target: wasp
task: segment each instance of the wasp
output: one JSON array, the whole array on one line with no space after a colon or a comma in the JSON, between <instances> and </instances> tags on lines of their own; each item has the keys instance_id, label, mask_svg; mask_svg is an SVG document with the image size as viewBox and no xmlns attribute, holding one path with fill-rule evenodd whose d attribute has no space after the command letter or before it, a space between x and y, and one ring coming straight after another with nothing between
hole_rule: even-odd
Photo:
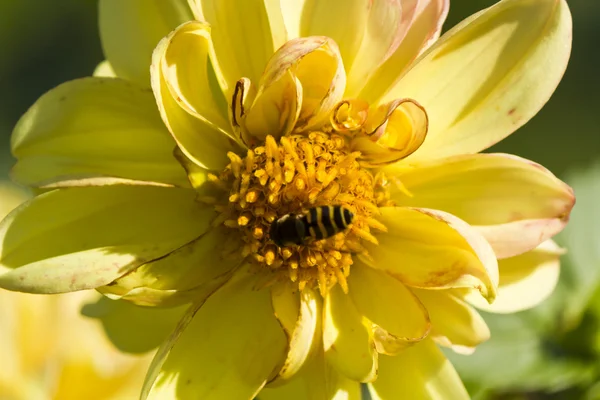
<instances>
[{"instance_id":1,"label":"wasp","mask_svg":"<svg viewBox=\"0 0 600 400\"><path fill-rule=\"evenodd\" d=\"M308 209L304 214L286 214L272 223L270 229L270 237L278 247L293 245L300 245L304 244L309 240L318 240L327 238L347 229L353 220L354 215L348 208L337 205L327 205Z\"/></svg>"}]
</instances>

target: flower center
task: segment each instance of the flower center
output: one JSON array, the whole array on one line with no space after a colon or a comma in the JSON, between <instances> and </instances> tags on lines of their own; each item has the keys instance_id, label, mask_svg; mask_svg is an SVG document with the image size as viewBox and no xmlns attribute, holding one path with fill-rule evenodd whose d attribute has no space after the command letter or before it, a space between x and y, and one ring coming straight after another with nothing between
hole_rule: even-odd
<instances>
[{"instance_id":1,"label":"flower center","mask_svg":"<svg viewBox=\"0 0 600 400\"><path fill-rule=\"evenodd\" d=\"M242 254L260 268L270 273L269 284L286 278L297 283L300 290L306 286L318 286L322 294L338 283L347 292L347 277L353 262L352 255L359 253L367 255L361 241L365 240L377 245L377 240L372 233L372 229L385 230L384 226L374 218L379 213L378 206L388 200L383 180L360 166L357 160L359 153L350 151L345 136L314 131L307 135L294 135L282 137L278 144L272 136L267 136L264 145L248 150L246 157L242 158L232 152L228 154L230 163L219 177L213 176L214 182L229 192L226 204L216 205L224 225L239 232L244 243ZM312 209L320 209L319 214L313 211L312 222L316 219L322 229L299 228L307 237L298 244L278 240L272 225L294 217L298 224L306 224ZM349 224L334 223L332 212L350 211L352 217ZM292 228L292 236L300 234L289 223ZM331 213L321 212L326 207Z\"/></svg>"}]
</instances>

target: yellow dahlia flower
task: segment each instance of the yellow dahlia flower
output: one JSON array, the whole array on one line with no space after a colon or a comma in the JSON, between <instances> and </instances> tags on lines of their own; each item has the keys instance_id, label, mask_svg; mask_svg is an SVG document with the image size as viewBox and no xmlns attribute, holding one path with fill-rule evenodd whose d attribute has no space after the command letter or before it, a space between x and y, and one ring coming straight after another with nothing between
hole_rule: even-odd
<instances>
[{"instance_id":1,"label":"yellow dahlia flower","mask_svg":"<svg viewBox=\"0 0 600 400\"><path fill-rule=\"evenodd\" d=\"M55 399L60 400L93 399L104 400L112 399L119 400L135 398L142 385L145 373L151 361L151 355L127 355L118 351L106 337L99 323L81 316L80 309L84 304L92 302L100 296L97 292L89 291L48 296L37 296L0 290L0 353L2 357L2 367L0 371L0 399L9 400ZM5 183L0 183L0 213L3 217L26 198L23 192Z\"/></svg>"},{"instance_id":2,"label":"yellow dahlia flower","mask_svg":"<svg viewBox=\"0 0 600 400\"><path fill-rule=\"evenodd\" d=\"M468 18L438 39L449 2L441 0L372 1L368 0L289 1L195 0L188 2L101 0L100 27L107 60L96 73L105 76L71 81L48 92L30 109L15 128L12 145L18 161L12 173L18 181L39 188L43 193L8 216L0 227L2 241L0 286L13 290L50 294L91 288L144 306L192 305L168 341L161 346L146 378L142 397L224 399L281 398L360 398L360 382L366 382L373 399L467 399L465 387L436 344L467 353L490 335L487 327L471 304L493 311L510 312L535 305L551 292L557 279L559 249L548 239L564 227L575 199L570 188L538 164L506 154L477 154L527 123L550 97L564 72L570 52L571 18L565 0L505 0ZM350 225L328 232L326 216L321 217L299 244L277 245L272 224L327 206L342 206L354 215ZM319 240L316 230L328 233Z\"/></svg>"}]
</instances>

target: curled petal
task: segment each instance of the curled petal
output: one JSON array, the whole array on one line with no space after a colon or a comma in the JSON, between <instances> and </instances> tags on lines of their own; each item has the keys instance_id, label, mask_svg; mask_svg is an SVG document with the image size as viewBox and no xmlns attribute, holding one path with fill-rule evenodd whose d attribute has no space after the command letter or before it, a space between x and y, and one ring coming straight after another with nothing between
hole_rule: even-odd
<instances>
[{"instance_id":1,"label":"curled petal","mask_svg":"<svg viewBox=\"0 0 600 400\"><path fill-rule=\"evenodd\" d=\"M453 294L451 290L433 290L413 289L414 293L427 309L431 318L432 328L430 336L439 344L450 348L459 353L468 354L472 353L477 345L489 339L491 333L484 320L474 308ZM479 293L474 291L473 295L478 297L482 303L486 303Z\"/></svg>"},{"instance_id":2,"label":"curled petal","mask_svg":"<svg viewBox=\"0 0 600 400\"><path fill-rule=\"evenodd\" d=\"M492 246L498 258L510 257L532 249L545 240L562 230L567 221L575 200L572 189L539 164L515 156L503 154L477 154L450 157L445 159L413 164L409 167L391 166L385 170L386 174L396 177L413 196L407 197L402 188L390 187L391 197L398 205L426 207L442 210L452 214L475 226Z\"/></svg>"},{"instance_id":3,"label":"curled petal","mask_svg":"<svg viewBox=\"0 0 600 400\"><path fill-rule=\"evenodd\" d=\"M193 18L185 0L174 0L170 1L158 0L100 0L99 5L99 20L100 36L105 56L112 66L117 76L131 80L146 87L150 85L149 67L151 60L151 55L158 42L172 30L182 23Z\"/></svg>"},{"instance_id":4,"label":"curled petal","mask_svg":"<svg viewBox=\"0 0 600 400\"><path fill-rule=\"evenodd\" d=\"M255 290L253 277L244 270L238 272L234 278L216 292L202 304L193 304L171 336L159 349L151 365L142 390L141 399L166 399L181 398L250 399L255 397L285 356L286 337L274 316L269 290Z\"/></svg>"},{"instance_id":5,"label":"curled petal","mask_svg":"<svg viewBox=\"0 0 600 400\"><path fill-rule=\"evenodd\" d=\"M163 257L145 264L124 276L99 289L104 294L111 294L113 298L121 298L139 305L150 306L160 305L169 306L196 301L211 294L228 280L242 261L236 254L239 244L229 233L227 228L221 227L211 229L198 238Z\"/></svg>"},{"instance_id":6,"label":"curled petal","mask_svg":"<svg viewBox=\"0 0 600 400\"><path fill-rule=\"evenodd\" d=\"M485 311L499 313L513 313L531 308L539 304L551 295L558 281L560 270L560 256L565 252L549 239L535 249L524 254L499 261L500 282L496 301L492 304L486 304L479 296L469 292L465 299L477 307Z\"/></svg>"},{"instance_id":7,"label":"curled petal","mask_svg":"<svg viewBox=\"0 0 600 400\"><path fill-rule=\"evenodd\" d=\"M399 399L411 399L436 400L441 399L466 400L470 398L458 374L444 354L431 339L426 339L395 356L381 356L380 369L378 379L372 383L367 384L372 400Z\"/></svg>"},{"instance_id":8,"label":"curled petal","mask_svg":"<svg viewBox=\"0 0 600 400\"><path fill-rule=\"evenodd\" d=\"M38 187L87 186L94 183L109 184L135 181L139 184L190 187L185 180L184 172L171 153L175 143L164 126L156 109L156 104L150 90L116 78L84 78L64 83L46 93L24 114L15 127L11 141L11 151L18 160L11 173L13 178L21 184Z\"/></svg>"},{"instance_id":9,"label":"curled petal","mask_svg":"<svg viewBox=\"0 0 600 400\"><path fill-rule=\"evenodd\" d=\"M40 293L58 293L99 287L107 284L144 264L170 253L184 244L189 242L207 230L214 212L211 207L200 207L195 198L194 190L146 186L117 186L71 188L54 190L38 196L16 209L3 220L0 226L1 245L0 249L1 287L11 290Z\"/></svg>"},{"instance_id":10,"label":"curled petal","mask_svg":"<svg viewBox=\"0 0 600 400\"><path fill-rule=\"evenodd\" d=\"M227 116L227 102L218 85L213 66L209 57L212 51L210 46L211 30L207 24L193 21L178 27L177 31L169 35L169 42L165 50L160 67L166 83L172 96L182 108L190 114L202 119L208 120L224 132L229 132L229 122Z\"/></svg>"},{"instance_id":11,"label":"curled petal","mask_svg":"<svg viewBox=\"0 0 600 400\"><path fill-rule=\"evenodd\" d=\"M210 39L207 25L199 22L190 22L182 25L162 40L153 53L151 69L151 81L153 90L162 119L184 154L202 168L217 170L224 168L228 162L226 155L228 151L239 150L231 134L223 129L225 119L220 117L219 104L213 98L207 63ZM185 87L190 81L200 88L204 88L203 96L199 96ZM192 52L195 57L187 57L187 52ZM203 72L197 74L196 68ZM180 86L183 81L186 85ZM181 62L181 68L177 67Z\"/></svg>"},{"instance_id":12,"label":"curled petal","mask_svg":"<svg viewBox=\"0 0 600 400\"><path fill-rule=\"evenodd\" d=\"M370 112L364 127L369 132L368 136L357 136L352 139L351 146L354 151L360 151L361 155L359 159L362 165L370 167L378 167L394 163L408 156L418 149L424 141L428 130L428 118L425 109L415 101L411 99L399 99L381 106Z\"/></svg>"},{"instance_id":13,"label":"curled petal","mask_svg":"<svg viewBox=\"0 0 600 400\"><path fill-rule=\"evenodd\" d=\"M331 116L331 123L335 130L339 132L350 132L362 129L366 122L369 114L369 104L365 101L358 99L351 99L349 100L344 100L337 104L334 109Z\"/></svg>"},{"instance_id":14,"label":"curled petal","mask_svg":"<svg viewBox=\"0 0 600 400\"><path fill-rule=\"evenodd\" d=\"M282 285L272 290L272 299L275 316L288 336L289 348L286 359L278 375L276 382L281 379L285 380L289 379L297 373L307 360L316 338L317 330L317 326L321 323L319 322L321 307L316 294L312 289L306 288L301 291L299 295L292 292L291 285Z\"/></svg>"},{"instance_id":15,"label":"curled petal","mask_svg":"<svg viewBox=\"0 0 600 400\"><path fill-rule=\"evenodd\" d=\"M258 144L258 139L249 134L248 130L245 123L247 112L251 105L252 100L255 96L256 89L248 78L240 78L237 82L233 90L232 99L229 108L229 116L234 135L235 138L244 145L249 148L253 147Z\"/></svg>"},{"instance_id":16,"label":"curled petal","mask_svg":"<svg viewBox=\"0 0 600 400\"><path fill-rule=\"evenodd\" d=\"M374 380L377 375L377 354L373 338L372 323L359 313L348 294L344 294L339 285L332 288L325 299L324 306L323 335L323 342L326 360L333 365L336 369L349 378L356 381L366 382Z\"/></svg>"},{"instance_id":17,"label":"curled petal","mask_svg":"<svg viewBox=\"0 0 600 400\"><path fill-rule=\"evenodd\" d=\"M355 305L359 312L379 327L375 333L375 341L379 353L390 354L389 348L394 346L394 354L401 349L409 346L425 338L430 330L430 323L427 311L415 295L398 280L381 271L370 268L357 261L352 267L352 271L348 279L349 293ZM385 338L380 342L378 338ZM376 292L377 296L372 295Z\"/></svg>"},{"instance_id":18,"label":"curled petal","mask_svg":"<svg viewBox=\"0 0 600 400\"><path fill-rule=\"evenodd\" d=\"M343 96L346 78L343 63L337 45L330 39L326 37L315 36L291 40L279 49L269 61L261 82L276 82L289 72L300 82L302 89L302 105L295 128L296 132L306 130L324 121Z\"/></svg>"},{"instance_id":19,"label":"curled petal","mask_svg":"<svg viewBox=\"0 0 600 400\"><path fill-rule=\"evenodd\" d=\"M274 81L261 83L254 101L247 114L245 120L245 126L249 134L260 141L264 141L266 136L270 135L277 139L292 132L299 117L301 111L302 101L302 87L299 81L289 69L284 74L280 76Z\"/></svg>"},{"instance_id":20,"label":"curled petal","mask_svg":"<svg viewBox=\"0 0 600 400\"><path fill-rule=\"evenodd\" d=\"M389 231L377 236L380 245L366 244L371 259L362 258L364 262L374 268L382 270L395 277L408 286L423 288L448 288L467 287L477 289L490 303L495 298L498 281L497 261L492 249L485 239L475 230L463 221L452 215L441 211L426 209L395 207L382 207L381 217Z\"/></svg>"},{"instance_id":21,"label":"curled petal","mask_svg":"<svg viewBox=\"0 0 600 400\"><path fill-rule=\"evenodd\" d=\"M505 0L467 19L449 31L422 55L381 100L386 101L400 97L416 98L427 110L431 122L428 138L420 149L406 160L428 160L460 154L476 153L489 147L512 133L535 115L552 95L566 68L570 53L572 37L572 21L566 0L541 0L537 1Z\"/></svg>"}]
</instances>

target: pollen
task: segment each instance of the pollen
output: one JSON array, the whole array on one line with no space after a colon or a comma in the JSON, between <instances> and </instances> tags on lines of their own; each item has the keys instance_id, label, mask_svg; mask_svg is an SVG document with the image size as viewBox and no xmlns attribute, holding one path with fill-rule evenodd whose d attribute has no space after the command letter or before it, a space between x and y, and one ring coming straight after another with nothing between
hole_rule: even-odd
<instances>
[{"instance_id":1,"label":"pollen","mask_svg":"<svg viewBox=\"0 0 600 400\"><path fill-rule=\"evenodd\" d=\"M212 181L218 188L225 189L224 202L214 205L221 215L217 218L234 234L240 235L244 245L240 251L242 256L248 259L258 271L267 274L265 282L272 283L287 279L294 282L300 290L307 286L318 288L323 295L338 283L344 291L348 291L347 282L354 256L358 254L368 255L363 242L378 243L374 233L387 230L378 219L379 208L389 200L381 174L373 175L369 169L362 168L358 160L360 154L349 150L346 137L338 134L316 131L306 135L293 135L282 137L278 142L271 136L267 136L263 144L247 151L245 158L232 153L228 154L230 163L219 176L213 176ZM270 236L270 227L277 219L289 214L302 215L315 206L339 205L347 208L355 215L349 227L328 238L308 241L304 244L278 247Z\"/></svg>"}]
</instances>

